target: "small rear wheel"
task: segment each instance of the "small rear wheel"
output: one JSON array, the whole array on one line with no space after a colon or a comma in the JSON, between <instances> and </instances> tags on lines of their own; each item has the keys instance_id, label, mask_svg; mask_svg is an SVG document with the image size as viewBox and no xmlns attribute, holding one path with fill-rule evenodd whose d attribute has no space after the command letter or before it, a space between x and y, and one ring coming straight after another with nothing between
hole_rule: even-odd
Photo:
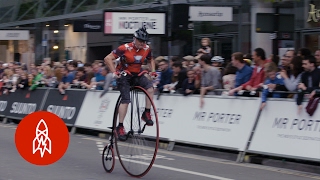
<instances>
[{"instance_id":1,"label":"small rear wheel","mask_svg":"<svg viewBox=\"0 0 320 180\"><path fill-rule=\"evenodd\" d=\"M111 173L113 171L115 164L115 158L114 151L112 147L113 146L107 145L104 149L102 155L102 161L104 168L106 172Z\"/></svg>"}]
</instances>

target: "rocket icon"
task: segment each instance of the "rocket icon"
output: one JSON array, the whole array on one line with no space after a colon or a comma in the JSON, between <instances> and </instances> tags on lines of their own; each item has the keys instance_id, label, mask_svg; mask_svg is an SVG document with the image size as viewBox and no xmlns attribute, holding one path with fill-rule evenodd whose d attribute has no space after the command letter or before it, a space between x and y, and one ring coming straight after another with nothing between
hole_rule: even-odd
<instances>
[{"instance_id":1,"label":"rocket icon","mask_svg":"<svg viewBox=\"0 0 320 180\"><path fill-rule=\"evenodd\" d=\"M51 153L51 147L52 149L51 141L48 135L48 129L47 125L43 119L41 119L37 125L36 130L36 135L33 141L33 154L35 154L39 149L41 156L42 159L46 150L50 155Z\"/></svg>"}]
</instances>

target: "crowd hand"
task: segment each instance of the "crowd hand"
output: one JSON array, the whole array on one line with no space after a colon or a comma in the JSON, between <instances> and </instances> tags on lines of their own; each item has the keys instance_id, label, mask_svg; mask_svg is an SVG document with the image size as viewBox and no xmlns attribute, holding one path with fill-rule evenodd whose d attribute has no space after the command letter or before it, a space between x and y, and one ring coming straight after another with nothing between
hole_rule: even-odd
<instances>
[{"instance_id":1,"label":"crowd hand","mask_svg":"<svg viewBox=\"0 0 320 180\"><path fill-rule=\"evenodd\" d=\"M187 89L184 91L188 94L192 92L192 90L188 89Z\"/></svg>"},{"instance_id":2,"label":"crowd hand","mask_svg":"<svg viewBox=\"0 0 320 180\"><path fill-rule=\"evenodd\" d=\"M303 107L304 106L300 105L298 107L298 115L300 115L302 111Z\"/></svg>"},{"instance_id":3,"label":"crowd hand","mask_svg":"<svg viewBox=\"0 0 320 180\"><path fill-rule=\"evenodd\" d=\"M25 86L22 84L18 84L19 87L22 88Z\"/></svg>"},{"instance_id":4,"label":"crowd hand","mask_svg":"<svg viewBox=\"0 0 320 180\"><path fill-rule=\"evenodd\" d=\"M244 88L248 91L252 91L253 90L252 86L248 85Z\"/></svg>"},{"instance_id":5,"label":"crowd hand","mask_svg":"<svg viewBox=\"0 0 320 180\"><path fill-rule=\"evenodd\" d=\"M164 85L163 87L163 91L169 91L169 86L168 85Z\"/></svg>"},{"instance_id":6,"label":"crowd hand","mask_svg":"<svg viewBox=\"0 0 320 180\"><path fill-rule=\"evenodd\" d=\"M201 109L204 105L204 99L202 98L200 98L200 107Z\"/></svg>"},{"instance_id":7,"label":"crowd hand","mask_svg":"<svg viewBox=\"0 0 320 180\"><path fill-rule=\"evenodd\" d=\"M265 101L264 103L261 104L260 109L261 110L263 110L266 105Z\"/></svg>"},{"instance_id":8,"label":"crowd hand","mask_svg":"<svg viewBox=\"0 0 320 180\"><path fill-rule=\"evenodd\" d=\"M276 84L269 84L267 85L269 90L274 90L276 88Z\"/></svg>"},{"instance_id":9,"label":"crowd hand","mask_svg":"<svg viewBox=\"0 0 320 180\"><path fill-rule=\"evenodd\" d=\"M233 90L229 90L228 95L231 96L236 92L236 89L231 89Z\"/></svg>"},{"instance_id":10,"label":"crowd hand","mask_svg":"<svg viewBox=\"0 0 320 180\"><path fill-rule=\"evenodd\" d=\"M298 89L306 90L306 87L304 83L299 83L298 85Z\"/></svg>"}]
</instances>

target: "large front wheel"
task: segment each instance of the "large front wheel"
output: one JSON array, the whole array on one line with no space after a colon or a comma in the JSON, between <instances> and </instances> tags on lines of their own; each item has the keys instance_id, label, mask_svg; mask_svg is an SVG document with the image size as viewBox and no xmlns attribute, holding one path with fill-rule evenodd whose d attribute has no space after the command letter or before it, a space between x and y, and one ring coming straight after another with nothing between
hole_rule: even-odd
<instances>
[{"instance_id":1,"label":"large front wheel","mask_svg":"<svg viewBox=\"0 0 320 180\"><path fill-rule=\"evenodd\" d=\"M130 175L136 177L141 177L147 174L147 173L151 168L155 160L158 148L159 140L159 129L158 118L154 104L147 92L143 88L139 87L135 87L130 90L130 96L131 102L128 106L127 112L123 124L125 128L127 135L127 141L119 141L116 137L115 144L117 152L120 163L126 172ZM146 100L149 100L151 102L151 106L150 111L153 122L153 126L147 126L145 122L141 118L142 114L145 110L146 104ZM118 114L118 110L120 103L121 97L120 95L116 106L114 119L114 123L119 123Z\"/></svg>"}]
</instances>

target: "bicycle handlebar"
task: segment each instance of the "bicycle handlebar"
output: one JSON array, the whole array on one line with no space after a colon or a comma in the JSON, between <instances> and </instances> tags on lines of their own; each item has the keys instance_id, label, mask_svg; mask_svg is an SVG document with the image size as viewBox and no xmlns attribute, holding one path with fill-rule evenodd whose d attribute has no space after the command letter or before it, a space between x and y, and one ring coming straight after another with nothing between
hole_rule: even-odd
<instances>
[{"instance_id":1,"label":"bicycle handlebar","mask_svg":"<svg viewBox=\"0 0 320 180\"><path fill-rule=\"evenodd\" d=\"M127 76L128 74L132 76L131 72L127 70L124 70L120 72L120 75ZM144 70L137 75L139 76L143 76L141 75L145 74L149 72L146 70Z\"/></svg>"}]
</instances>

